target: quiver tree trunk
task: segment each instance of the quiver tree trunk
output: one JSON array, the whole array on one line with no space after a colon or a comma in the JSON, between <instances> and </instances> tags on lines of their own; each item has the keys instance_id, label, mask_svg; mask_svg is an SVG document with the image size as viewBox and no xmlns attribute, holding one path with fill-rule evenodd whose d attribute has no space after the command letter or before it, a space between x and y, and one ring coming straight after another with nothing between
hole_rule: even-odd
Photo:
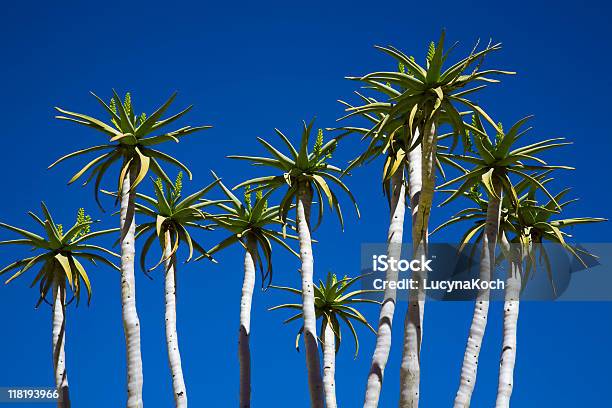
<instances>
[{"instance_id":1,"label":"quiver tree trunk","mask_svg":"<svg viewBox=\"0 0 612 408\"><path fill-rule=\"evenodd\" d=\"M329 323L324 325L325 326L323 336L323 357L324 362L323 373L323 381L325 397L326 408L337 408L336 398L335 375L335 356L336 352L335 341L335 337L332 326Z\"/></svg>"},{"instance_id":2,"label":"quiver tree trunk","mask_svg":"<svg viewBox=\"0 0 612 408\"><path fill-rule=\"evenodd\" d=\"M188 403L185 383L183 373L178 340L176 318L176 293L177 289L176 280L177 273L176 266L176 255L172 253L172 242L170 230L166 230L164 234L165 281L165 327L167 348L170 370L172 378L173 394L176 408L186 408Z\"/></svg>"},{"instance_id":3,"label":"quiver tree trunk","mask_svg":"<svg viewBox=\"0 0 612 408\"><path fill-rule=\"evenodd\" d=\"M70 408L69 388L66 368L65 353L65 332L66 328L65 301L65 285L56 281L53 284L53 295L52 334L52 344L55 384L58 395L58 408Z\"/></svg>"},{"instance_id":4,"label":"quiver tree trunk","mask_svg":"<svg viewBox=\"0 0 612 408\"><path fill-rule=\"evenodd\" d=\"M478 291L462 366L460 383L454 403L454 408L466 408L470 406L472 394L475 386L478 364L478 359L487 323L489 306L490 291L487 287ZM499 229L501 206L501 186L496 179L492 177L495 194L489 194L486 224L482 239L482 250L480 258L479 278L482 282L491 280L492 275L495 265L495 252Z\"/></svg>"},{"instance_id":5,"label":"quiver tree trunk","mask_svg":"<svg viewBox=\"0 0 612 408\"><path fill-rule=\"evenodd\" d=\"M240 320L238 350L240 370L240 385L239 404L240 408L246 408L250 407L251 393L251 369L250 346L250 328L251 308L256 272L255 267L255 263L257 259L257 252L256 241L249 235L246 241L246 248L244 260L244 274L240 307Z\"/></svg>"},{"instance_id":6,"label":"quiver tree trunk","mask_svg":"<svg viewBox=\"0 0 612 408\"><path fill-rule=\"evenodd\" d=\"M296 218L300 250L302 289L302 307L304 323L303 330L305 349L311 404L312 408L323 408L323 390L320 360L317 339L313 281L314 265L310 227L310 210L312 202L312 194L311 187L303 181L298 187L296 209Z\"/></svg>"},{"instance_id":7,"label":"quiver tree trunk","mask_svg":"<svg viewBox=\"0 0 612 408\"><path fill-rule=\"evenodd\" d=\"M410 203L412 212L412 236L413 258L419 259L423 256L427 256L428 234L428 223L432 205L435 182L435 163L437 139L435 125L429 124L423 131L422 143L408 154ZM417 282L417 289L410 289L408 309L405 319L402 360L400 370L400 408L418 408L420 393L420 355L423 333L423 325L425 301L425 282L427 278L426 271L421 270L413 272L412 279Z\"/></svg>"},{"instance_id":8,"label":"quiver tree trunk","mask_svg":"<svg viewBox=\"0 0 612 408\"><path fill-rule=\"evenodd\" d=\"M383 302L381 306L376 337L376 343L367 382L364 408L374 408L378 406L386 364L388 360L391 347L392 327L397 295L396 289L386 285ZM391 178L390 217L387 239L387 258L400 259L402 242L405 211L405 191L404 166L402 165ZM398 272L396 268L388 267L385 279L389 282L398 280Z\"/></svg>"},{"instance_id":9,"label":"quiver tree trunk","mask_svg":"<svg viewBox=\"0 0 612 408\"><path fill-rule=\"evenodd\" d=\"M522 270L523 252L522 248L511 248L503 234L502 237L502 246L509 265L509 272L506 279L504 309L503 326L503 336L498 385L498 389L496 401L496 408L508 408L510 404L510 399L513 388L513 377L516 358L517 330L519 311L519 306L522 277Z\"/></svg>"},{"instance_id":10,"label":"quiver tree trunk","mask_svg":"<svg viewBox=\"0 0 612 408\"><path fill-rule=\"evenodd\" d=\"M125 176L120 194L121 260L121 293L122 315L126 345L127 375L127 389L128 395L127 408L143 408L142 396L143 380L139 319L136 307L136 298L134 265L135 257L135 191L130 188L135 178L135 168L132 166Z\"/></svg>"}]
</instances>

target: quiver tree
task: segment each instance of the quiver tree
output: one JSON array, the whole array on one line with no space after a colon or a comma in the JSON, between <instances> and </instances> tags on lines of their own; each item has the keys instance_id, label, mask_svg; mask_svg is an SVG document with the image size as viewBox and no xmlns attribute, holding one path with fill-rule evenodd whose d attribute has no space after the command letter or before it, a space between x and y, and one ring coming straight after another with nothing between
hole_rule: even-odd
<instances>
[{"instance_id":1,"label":"quiver tree","mask_svg":"<svg viewBox=\"0 0 612 408\"><path fill-rule=\"evenodd\" d=\"M53 311L52 318L52 354L58 402L58 408L67 408L71 407L65 355L66 323L66 307L70 302L67 298L69 291L79 305L83 287L87 295L87 305L91 302L92 290L89 277L81 261L85 260L94 264L98 262L119 270L106 256L118 257L120 256L100 246L89 243L93 238L111 233L116 233L118 228L91 232L92 219L82 209L78 210L76 223L69 229L64 230L63 225L55 223L51 214L45 204L41 203L43 219L32 212L28 213L45 233L41 235L1 222L0 227L17 234L22 238L0 241L0 245L17 245L30 247L36 254L13 262L0 270L0 275L17 270L6 282L7 284L31 269L38 268L30 287L38 286L39 298L36 304L37 308L43 301L51 305ZM48 300L50 294L52 300Z\"/></svg>"}]
</instances>

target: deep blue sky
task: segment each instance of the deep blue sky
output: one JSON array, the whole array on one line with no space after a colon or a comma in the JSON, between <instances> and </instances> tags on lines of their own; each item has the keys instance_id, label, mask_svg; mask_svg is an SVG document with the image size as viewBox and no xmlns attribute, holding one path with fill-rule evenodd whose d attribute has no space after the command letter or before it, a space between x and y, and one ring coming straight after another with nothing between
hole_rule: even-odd
<instances>
[{"instance_id":1,"label":"deep blue sky","mask_svg":"<svg viewBox=\"0 0 612 408\"><path fill-rule=\"evenodd\" d=\"M49 172L45 168L61 154L102 141L101 135L54 120L53 105L101 115L90 89L109 99L110 89L131 90L136 110L149 111L176 89L180 92L175 109L192 103L196 105L187 120L191 124L213 124L214 129L186 139L178 146L168 146L168 151L190 165L195 175L191 190L210 181L208 170L214 168L231 185L253 174L246 164L227 161L225 154L262 153L255 136L273 137L274 126L296 138L301 120L316 116L320 127L332 126L343 111L335 99L350 98L355 85L342 77L396 66L371 47L375 44L392 44L408 53L423 57L428 44L445 26L449 40L462 42L455 56L465 54L477 38L501 40L505 48L486 63L491 67L516 70L520 74L475 96L496 119L509 123L527 114L535 114L533 138L566 136L576 143L548 158L578 168L564 175L554 188L573 186L580 201L568 214L610 217L609 160L611 141L607 124L611 78L605 70L611 65L609 16L612 11L604 1L547 4L538 1L494 2L311 2L299 8L280 3L141 2L94 4L15 2L4 4L0 25L3 42L2 74L4 97L1 103L4 158L0 164L0 180L5 198L0 203L1 221L33 228L25 213L44 199L65 225L71 222L78 207L83 206L107 228L116 225L118 218L97 211L91 190L65 184L79 163L71 162ZM612 406L609 392L612 330L611 303L529 303L521 306L514 406ZM219 264L199 263L182 267L179 279L179 334L189 398L193 407L229 407L237 405L237 334L242 258L240 247L219 255ZM118 274L110 270L89 268L95 292L91 307L69 308L67 360L74 407L122 407L125 399L124 342L121 323ZM308 407L304 357L292 348L297 326L282 327L283 313L265 311L269 306L288 300L283 294L256 291L252 321L253 399L255 407ZM33 309L37 297L26 278L0 289L0 307L5 310L0 345L0 385L52 385L50 308ZM348 182L359 199L363 216L357 223L346 202L347 228L343 234L331 215L315 236L320 242L315 249L317 277L331 270L341 274L358 274L360 243L385 240L388 210L379 188L380 161L358 170ZM422 404L428 407L448 407L455 394L472 307L470 303L429 303L426 309L423 351ZM144 396L147 407L171 407L172 394L164 338L163 281L157 271L152 282L137 274L145 377ZM361 403L374 337L362 329L360 357L354 362L352 346L348 340L338 356L337 385L341 407L357 407ZM473 406L492 406L496 390L501 332L501 304L494 304L483 349ZM397 311L392 354L386 373L381 407L397 406L402 333L405 303ZM298 285L297 261L276 250L276 284ZM595 225L575 230L581 241L608 241L609 225ZM334 158L341 163L356 155L361 145L350 140ZM23 253L2 247L0 257L4 265ZM432 226L451 216L448 208L433 213ZM435 238L448 241L457 239L459 228ZM366 307L365 314L375 323L378 309ZM199 238L209 247L219 234ZM1 240L11 235L1 231Z\"/></svg>"}]
</instances>

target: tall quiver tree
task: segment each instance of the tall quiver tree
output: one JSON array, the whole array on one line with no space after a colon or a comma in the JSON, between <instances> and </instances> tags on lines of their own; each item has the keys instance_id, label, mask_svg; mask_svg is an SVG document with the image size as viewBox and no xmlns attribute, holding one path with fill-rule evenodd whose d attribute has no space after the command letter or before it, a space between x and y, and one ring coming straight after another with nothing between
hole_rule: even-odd
<instances>
[{"instance_id":1,"label":"tall quiver tree","mask_svg":"<svg viewBox=\"0 0 612 408\"><path fill-rule=\"evenodd\" d=\"M507 279L504 307L502 351L501 350L496 408L509 408L514 382L514 371L517 349L517 333L519 310L519 294L530 276L531 271L535 271L537 260L542 259L553 288L553 293L557 295L554 283L554 272L551 267L546 249L546 243L558 244L586 268L585 258L596 258L593 254L581 249L566 241L567 234L563 229L576 225L608 221L603 218L582 217L561 219L554 216L558 213L558 207L563 209L576 199L561 202L562 198L570 191L568 187L553 197L559 203L557 207L552 199L543 205L539 205L535 196L535 190L531 189L519 202L516 211L510 212L509 222L516 236L509 241L502 235L502 245L509 264L509 273ZM525 269L522 260L526 260Z\"/></svg>"},{"instance_id":2,"label":"tall quiver tree","mask_svg":"<svg viewBox=\"0 0 612 408\"><path fill-rule=\"evenodd\" d=\"M252 300L256 276L256 267L258 264L261 274L262 286L271 282L273 269L272 254L272 242L277 243L298 257L300 256L283 240L288 237L298 238L278 231L279 227L285 227L288 220L282 221L279 215L279 206L268 206L268 198L271 192L265 193L260 189L255 192L256 198L253 203L250 186L246 186L245 190L244 203L223 184L219 181L220 186L227 200L216 205L223 211L212 216L216 227L224 228L231 234L208 251L211 256L225 248L239 243L245 250L244 259L243 284L241 293L239 330L238 339L238 353L240 369L239 402L239 408L251 407L251 356L250 345Z\"/></svg>"},{"instance_id":3,"label":"tall quiver tree","mask_svg":"<svg viewBox=\"0 0 612 408\"><path fill-rule=\"evenodd\" d=\"M336 138L324 143L322 130L319 131L311 152L309 152L308 145L313 122L307 125L304 121L302 134L299 147L296 149L285 135L276 128L276 132L289 150L289 156L285 155L261 138L257 138L273 157L229 156L231 158L247 160L255 164L273 168L278 174L251 179L238 185L234 189L250 185L261 184L256 189L273 190L286 190L279 204L280 217L285 221L295 199L296 221L300 251L302 286L302 300L304 324L304 336L311 401L314 408L322 408L324 404L320 360L318 350L313 280L314 268L311 233L311 208L313 201L313 194L317 194L319 206L318 221L314 228L318 226L322 220L324 204L324 196L330 207L334 209L343 228L343 219L337 194L330 186L338 187L346 193L354 204L358 215L359 213L355 199L349 189L334 173L341 174L343 170L327 163L337 144Z\"/></svg>"},{"instance_id":4,"label":"tall quiver tree","mask_svg":"<svg viewBox=\"0 0 612 408\"><path fill-rule=\"evenodd\" d=\"M32 282L31 287L37 284L40 296L36 305L37 308L44 301L52 306L52 350L54 373L58 399L58 408L71 408L65 353L66 321L67 291L71 291L78 306L84 286L87 294L87 303L90 304L92 292L89 277L79 259L94 263L98 261L118 270L120 269L104 256L109 255L119 258L118 255L102 247L88 243L90 239L106 234L117 232L119 229L103 230L91 233L91 219L82 209L78 210L76 223L65 232L61 224L56 224L45 204L41 203L44 218L42 219L32 212L27 213L45 230L43 236L0 222L0 227L18 234L23 238L4 241L0 241L0 245L21 245L31 247L37 254L14 262L0 270L0 276L15 269L19 270L7 280L7 284L34 267L41 265ZM50 291L51 303L47 300Z\"/></svg>"},{"instance_id":5,"label":"tall quiver tree","mask_svg":"<svg viewBox=\"0 0 612 408\"><path fill-rule=\"evenodd\" d=\"M475 114L471 125L466 125L473 133L473 143L479 156L465 155L453 155L453 159L475 165L472 169L440 186L440 188L457 183L461 184L443 204L447 203L462 195L481 182L488 196L486 222L480 226L483 230L479 275L481 281L490 281L495 263L495 253L500 227L501 201L506 195L513 208L517 208L519 199L518 194L509 176L517 176L522 184L526 183L544 192L551 200L554 205L559 207L555 199L536 176L529 174L534 171L543 171L555 169L572 169L566 166L552 166L534 155L544 151L567 144L563 138L549 139L518 148L513 148L517 140L529 130L521 127L531 118L528 116L518 121L505 134L500 124L489 122L496 132L493 139L489 137L479 115ZM474 312L463 360L460 385L453 405L457 408L469 407L476 380L478 358L487 323L490 290L482 288L477 294Z\"/></svg>"},{"instance_id":6,"label":"tall quiver tree","mask_svg":"<svg viewBox=\"0 0 612 408\"><path fill-rule=\"evenodd\" d=\"M413 138L404 128L404 131L381 137L376 137L377 141L351 162L346 171L365 162L369 162L380 156L385 157L382 175L382 187L390 207L390 220L387 238L387 257L397 259L401 256L405 210L406 186L410 185L409 196L414 215L418 204L421 181L421 169L414 164L421 162L421 150L419 144L411 150ZM376 406L380 394L383 376L391 345L391 330L396 302L397 289L389 284L385 289L381 307L375 349L368 378L365 401L365 406ZM332 129L345 131L339 138L349 133L359 133L364 138L374 138L371 128L350 126ZM436 154L436 165L444 176L443 164L461 168L447 155ZM364 112L360 115L374 125L387 116L380 112L369 113ZM394 281L398 279L398 270L390 266L386 271L386 281ZM356 92L363 102L376 103L376 99L368 97ZM453 132L437 136L438 141L455 136ZM354 108L351 104L344 101L339 101L349 108ZM444 150L444 146L437 146L437 152ZM405 70L400 62L400 73ZM405 152L409 152L407 159Z\"/></svg>"},{"instance_id":7,"label":"tall quiver tree","mask_svg":"<svg viewBox=\"0 0 612 408\"><path fill-rule=\"evenodd\" d=\"M412 212L412 238L414 254L425 253L427 249L428 226L434 191L438 136L436 132L442 124L450 124L457 136L467 137L460 113L454 105L458 103L486 116L480 107L464 96L481 89L486 85L473 86L478 81L499 82L489 77L495 74L514 74L506 71L480 69L484 57L491 52L501 49L501 44L488 44L483 50L477 51L478 43L466 58L443 70L448 54L444 49L445 35L443 31L437 44L430 44L425 66L421 66L412 58L393 47L376 47L397 60L401 72L374 72L361 77L350 77L383 94L387 100L381 102L367 97L364 105L347 108L347 117L355 115L369 115L377 118L375 125L364 135L369 137L370 143L365 153L359 157L355 163L363 163L382 143L382 153L393 152L392 145L401 139L402 150L399 154L408 172L409 193ZM401 368L400 407L418 407L420 374L420 353L424 307L424 291L422 283L419 291L410 293L410 302L405 322L403 354ZM368 380L364 407L374 408L378 405L384 370L390 347L391 320L381 312L376 347ZM394 302L393 298L385 296L382 308L393 309L387 305ZM414 277L422 281L425 277L420 275Z\"/></svg>"},{"instance_id":8,"label":"tall quiver tree","mask_svg":"<svg viewBox=\"0 0 612 408\"><path fill-rule=\"evenodd\" d=\"M181 137L211 126L185 126L173 131L167 132L163 129L183 116L190 110L191 106L174 115L161 119L176 97L176 92L162 105L150 115L143 113L138 116L131 102L131 97L128 92L123 101L114 90L109 105L96 95L92 94L104 109L109 118L108 122L85 115L56 108L61 114L56 118L69 121L92 128L109 138L108 143L94 146L73 152L62 157L52 164L50 168L67 159L95 152L105 152L88 163L70 179L69 185L89 172L84 185L95 179L95 198L99 205L98 192L102 179L110 167L116 162L120 163L120 170L118 182L118 199L120 203L121 285L122 316L127 350L127 408L141 408L143 404L142 396L143 378L140 339L140 324L136 308L134 263L135 259L135 206L136 188L150 170L167 183L173 184L161 167L160 162L170 163L184 170L191 177L190 171L176 159L154 148L154 146L170 141L178 142Z\"/></svg>"}]
</instances>

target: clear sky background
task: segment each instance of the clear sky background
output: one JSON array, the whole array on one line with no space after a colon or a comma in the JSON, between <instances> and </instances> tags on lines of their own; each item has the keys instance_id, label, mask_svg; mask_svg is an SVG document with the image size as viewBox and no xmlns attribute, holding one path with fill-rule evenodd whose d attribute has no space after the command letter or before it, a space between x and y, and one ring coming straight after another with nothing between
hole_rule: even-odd
<instances>
[{"instance_id":1,"label":"clear sky background","mask_svg":"<svg viewBox=\"0 0 612 408\"><path fill-rule=\"evenodd\" d=\"M136 111L150 111L176 89L180 92L175 108L196 104L184 123L215 126L166 149L191 167L195 179L184 187L188 192L209 182L214 168L231 186L256 173L248 165L223 158L229 154L263 153L255 139L256 135L275 140L274 126L297 139L301 120L317 116L317 127L333 126L343 112L337 98L350 99L356 85L342 77L396 67L394 62L373 49L373 44L391 44L423 60L428 44L446 27L448 42L461 41L455 56L465 56L477 38L502 41L505 48L487 61L489 67L516 70L519 74L474 96L494 118L509 124L528 114L535 114L533 138L567 136L575 144L547 157L552 161L578 167L556 181L555 190L571 185L580 202L568 210L568 215L611 217L609 99L611 87L610 5L603 1L546 3L537 1L493 2L311 2L289 7L286 2L134 2L97 4L77 2L43 3L32 1L4 3L0 23L2 38L2 140L0 220L35 229L26 214L44 199L64 225L72 222L78 207L84 206L106 228L118 225L118 217L97 210L91 189L65 185L80 163L69 162L49 172L46 166L65 153L103 141L102 135L54 119L53 105L103 116L89 90L109 99L112 87L122 93L130 89ZM612 338L612 303L528 303L521 305L513 405L517 407L612 407L609 345ZM236 407L238 390L237 334L243 251L237 247L220 254L217 266L206 262L181 266L178 295L179 338L190 402L193 407ZM74 407L121 407L125 401L125 350L121 319L118 274L110 269L88 268L95 291L91 307L69 307L66 352ZM285 294L256 291L252 315L253 407L308 407L305 359L293 346L298 324L282 326L286 313L265 311L268 307L289 300ZM4 309L0 345L0 386L52 386L51 311L46 305L34 310L37 294L27 278L0 288L0 308ZM360 243L385 241L389 213L379 185L382 164L376 161L347 180L359 200L363 216L358 222L345 203L347 226L343 233L329 210L323 226L316 232L315 265L317 278L331 270L341 275L358 273ZM422 406L449 407L455 394L472 308L472 303L427 303L422 356ZM151 282L138 272L137 301L141 321L145 406L172 407L172 394L164 334L163 280L158 270ZM373 334L360 329L361 347L357 361L347 336L338 356L337 383L340 407L360 407L374 342ZM492 406L495 397L501 341L501 304L492 307L472 406ZM396 312L393 347L384 382L381 408L398 405L402 330L406 304L401 303ZM275 284L299 285L297 261L276 248ZM609 242L609 224L576 228L576 237L585 242ZM350 139L333 158L343 164L364 146ZM26 254L0 247L0 259L4 265ZM431 225L437 225L452 215L452 208L433 211ZM435 238L450 243L461 234L461 226ZM220 232L199 237L209 247L223 236ZM374 324L379 310L372 306L363 310ZM0 240L13 237L3 230ZM114 188L111 176L104 187ZM105 201L106 209L112 210L112 200Z\"/></svg>"}]
</instances>

